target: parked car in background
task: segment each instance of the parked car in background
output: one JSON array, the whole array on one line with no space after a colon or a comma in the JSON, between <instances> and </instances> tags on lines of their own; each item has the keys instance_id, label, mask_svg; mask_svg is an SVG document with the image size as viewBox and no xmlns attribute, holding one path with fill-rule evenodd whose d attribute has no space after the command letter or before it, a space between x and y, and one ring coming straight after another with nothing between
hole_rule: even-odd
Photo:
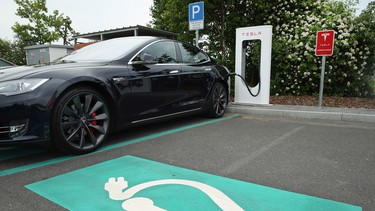
<instances>
[{"instance_id":1,"label":"parked car in background","mask_svg":"<svg viewBox=\"0 0 375 211\"><path fill-rule=\"evenodd\" d=\"M227 68L218 64L205 53L192 45L179 41L154 37L127 37L113 39L93 44L80 49L50 65L29 67L16 67L2 73L0 77L0 145L12 145L48 141L57 149L66 153L80 154L94 151L104 142L110 132L138 124L145 123L187 114L204 113L211 117L220 117L224 114L228 101L228 82L229 72Z\"/></svg>"},{"instance_id":2,"label":"parked car in background","mask_svg":"<svg viewBox=\"0 0 375 211\"><path fill-rule=\"evenodd\" d=\"M16 66L15 64L2 58L0 58L0 69L3 69Z\"/></svg>"}]
</instances>

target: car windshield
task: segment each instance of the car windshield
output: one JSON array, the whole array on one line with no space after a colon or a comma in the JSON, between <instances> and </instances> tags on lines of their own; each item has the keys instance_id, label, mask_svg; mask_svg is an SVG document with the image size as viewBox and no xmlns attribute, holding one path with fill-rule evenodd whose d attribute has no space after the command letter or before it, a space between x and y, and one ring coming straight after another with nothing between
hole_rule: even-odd
<instances>
[{"instance_id":1,"label":"car windshield","mask_svg":"<svg viewBox=\"0 0 375 211\"><path fill-rule=\"evenodd\" d=\"M79 62L92 61L111 61L119 59L133 51L143 43L147 41L153 39L150 37L128 37L124 38L120 38L108 40L89 45L70 54L54 62L59 63Z\"/></svg>"}]
</instances>

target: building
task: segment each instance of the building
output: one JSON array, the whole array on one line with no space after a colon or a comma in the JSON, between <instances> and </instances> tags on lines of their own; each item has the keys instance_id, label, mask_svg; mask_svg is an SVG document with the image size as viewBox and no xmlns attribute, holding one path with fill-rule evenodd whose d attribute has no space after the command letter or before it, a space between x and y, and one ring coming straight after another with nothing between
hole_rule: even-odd
<instances>
[{"instance_id":1,"label":"building","mask_svg":"<svg viewBox=\"0 0 375 211\"><path fill-rule=\"evenodd\" d=\"M40 45L28 46L24 48L26 51L26 55L27 65L46 64L51 62L58 58L70 53L73 51L93 43L114 38L132 36L152 36L170 38L175 39L178 34L158 29L138 25L136 26L126 27L95 32L82 34L78 35L74 37L75 41L75 46L51 45L52 44L44 45ZM83 42L80 40L84 40Z\"/></svg>"},{"instance_id":2,"label":"building","mask_svg":"<svg viewBox=\"0 0 375 211\"><path fill-rule=\"evenodd\" d=\"M158 29L156 29L139 25L135 25L137 26L132 26L128 27L113 29L101 31L89 33L81 34L74 37L75 41L75 49L77 49L86 45L91 42L91 43L110 39L115 38L133 36L152 36L169 38L173 39L177 38L177 33L170 32ZM86 42L82 42L83 38Z\"/></svg>"},{"instance_id":3,"label":"building","mask_svg":"<svg viewBox=\"0 0 375 211\"><path fill-rule=\"evenodd\" d=\"M26 51L26 57L27 65L47 64L57 59L70 53L74 50L72 46L56 45L51 44L48 44L44 45L38 45L28 46L23 49Z\"/></svg>"}]
</instances>

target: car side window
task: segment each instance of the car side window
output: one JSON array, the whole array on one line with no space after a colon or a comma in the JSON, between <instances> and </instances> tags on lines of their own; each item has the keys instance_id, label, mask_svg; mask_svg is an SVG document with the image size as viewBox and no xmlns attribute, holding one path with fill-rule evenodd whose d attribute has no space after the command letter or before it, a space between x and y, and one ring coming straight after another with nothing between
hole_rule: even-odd
<instances>
[{"instance_id":1,"label":"car side window","mask_svg":"<svg viewBox=\"0 0 375 211\"><path fill-rule=\"evenodd\" d=\"M177 60L176 51L175 47L174 42L166 41L163 41L152 44L140 52L134 60L137 61L155 61L159 63L176 63Z\"/></svg>"},{"instance_id":2,"label":"car side window","mask_svg":"<svg viewBox=\"0 0 375 211\"><path fill-rule=\"evenodd\" d=\"M205 62L210 60L208 56L197 48L188 44L184 43L178 43L181 53L183 63L191 63L196 64Z\"/></svg>"}]
</instances>

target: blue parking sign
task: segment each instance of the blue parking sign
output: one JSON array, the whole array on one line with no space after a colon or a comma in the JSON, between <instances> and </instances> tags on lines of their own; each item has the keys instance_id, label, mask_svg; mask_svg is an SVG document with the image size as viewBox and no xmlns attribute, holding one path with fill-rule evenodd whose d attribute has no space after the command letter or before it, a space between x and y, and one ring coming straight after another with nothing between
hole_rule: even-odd
<instances>
[{"instance_id":1,"label":"blue parking sign","mask_svg":"<svg viewBox=\"0 0 375 211\"><path fill-rule=\"evenodd\" d=\"M197 2L189 4L189 21L203 21L204 19L204 2Z\"/></svg>"},{"instance_id":2,"label":"blue parking sign","mask_svg":"<svg viewBox=\"0 0 375 211\"><path fill-rule=\"evenodd\" d=\"M189 4L189 30L199 30L204 28L204 2L197 2Z\"/></svg>"}]
</instances>

